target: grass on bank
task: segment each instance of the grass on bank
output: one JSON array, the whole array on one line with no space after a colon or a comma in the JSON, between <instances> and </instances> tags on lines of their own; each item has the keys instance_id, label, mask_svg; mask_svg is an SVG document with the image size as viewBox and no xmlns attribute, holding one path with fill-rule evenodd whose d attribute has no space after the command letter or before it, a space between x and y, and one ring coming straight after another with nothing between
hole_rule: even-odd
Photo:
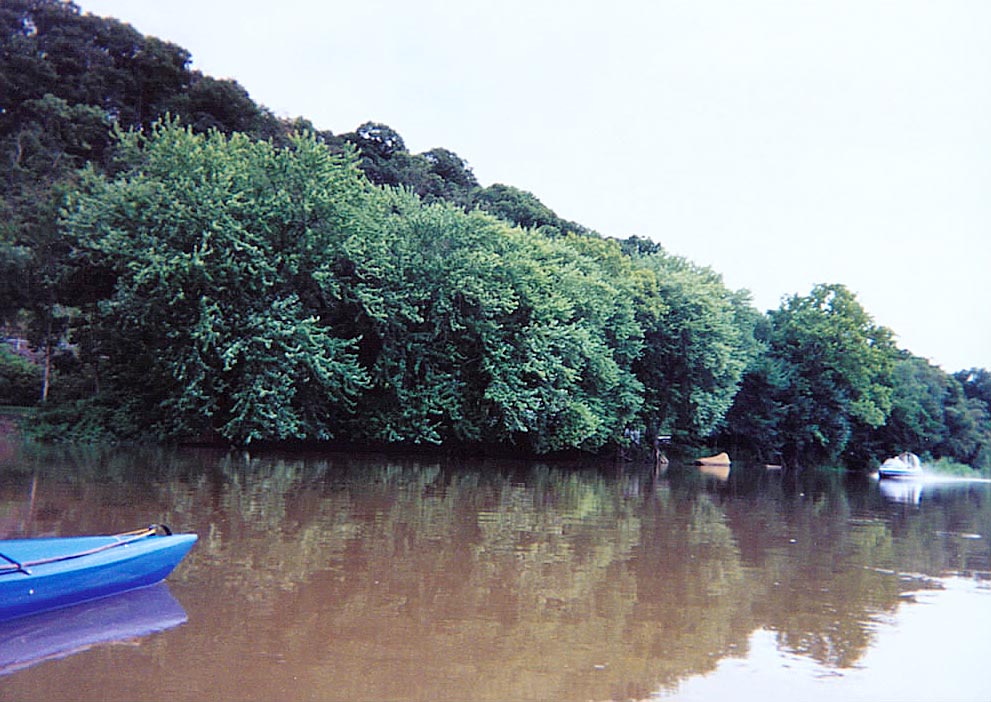
<instances>
[{"instance_id":1,"label":"grass on bank","mask_svg":"<svg viewBox=\"0 0 991 702\"><path fill-rule=\"evenodd\" d=\"M991 478L991 471L977 471L967 464L963 464L944 457L924 464L927 472L939 475L961 477L968 477L972 478L976 477Z\"/></svg>"}]
</instances>

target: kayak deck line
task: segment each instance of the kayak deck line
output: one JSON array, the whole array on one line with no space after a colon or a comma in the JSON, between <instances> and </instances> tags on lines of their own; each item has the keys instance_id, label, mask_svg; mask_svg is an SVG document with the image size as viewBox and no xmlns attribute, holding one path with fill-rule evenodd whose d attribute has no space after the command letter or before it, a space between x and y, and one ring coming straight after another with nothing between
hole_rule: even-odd
<instances>
[{"instance_id":1,"label":"kayak deck line","mask_svg":"<svg viewBox=\"0 0 991 702\"><path fill-rule=\"evenodd\" d=\"M55 610L149 586L164 580L187 554L199 537L194 533L174 534L165 526L153 525L137 531L108 535L29 538L0 541L0 624L24 616Z\"/></svg>"},{"instance_id":2,"label":"kayak deck line","mask_svg":"<svg viewBox=\"0 0 991 702\"><path fill-rule=\"evenodd\" d=\"M171 530L165 525L152 524L145 528L128 532L112 535L117 541L87 550L31 561L20 562L0 552L0 557L7 561L7 564L0 565L0 575L19 572L29 575L31 574L29 568L47 564L65 561L96 554L114 548L130 544L157 534L160 529L167 535L171 535Z\"/></svg>"}]
</instances>

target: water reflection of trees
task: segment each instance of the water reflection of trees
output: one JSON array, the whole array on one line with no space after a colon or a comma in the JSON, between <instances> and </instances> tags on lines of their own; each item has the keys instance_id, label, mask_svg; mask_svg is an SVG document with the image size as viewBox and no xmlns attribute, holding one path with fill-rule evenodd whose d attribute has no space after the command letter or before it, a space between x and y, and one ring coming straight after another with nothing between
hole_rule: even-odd
<instances>
[{"instance_id":1,"label":"water reflection of trees","mask_svg":"<svg viewBox=\"0 0 991 702\"><path fill-rule=\"evenodd\" d=\"M760 626L776 631L782 646L832 666L851 666L871 643L871 613L893 610L904 585L874 564L897 560L891 523L876 518L856 519L841 479L747 495L727 495L693 483L658 484L629 486L595 472L537 468L520 480L505 470L456 470L438 465L356 463L324 467L321 480L285 493L260 487L268 481L231 482L231 510L283 536L245 572L257 580L257 561L280 562L279 577L291 575L301 591L277 604L290 622L292 611L315 609L305 598L328 597L317 618L294 626L281 644L303 657L312 645L336 660L361 660L369 651L384 655L413 646L409 672L431 670L443 680L471 673L476 696L525 696L529 685L566 697L599 687L609 696L630 696L711 668L720 657L744 650L749 633ZM367 677L355 667L353 679L388 695L390 675ZM286 494L296 505L257 506ZM534 660L554 661L535 678ZM327 632L345 632L344 640L328 645ZM456 627L436 629L437 621L459 622ZM255 589L274 597L271 587L260 582ZM754 529L754 515L772 535ZM739 542L756 541L745 556ZM318 587L303 586L317 572ZM316 532L306 539L299 528Z\"/></svg>"},{"instance_id":2,"label":"water reflection of trees","mask_svg":"<svg viewBox=\"0 0 991 702\"><path fill-rule=\"evenodd\" d=\"M243 455L166 453L69 461L60 469L51 460L24 461L0 482L5 500L18 475L39 474L60 505L45 528L78 531L103 517L140 523L142 513L201 534L201 542L175 576L192 622L199 622L183 645L215 662L202 670L204 689L213 689L213 664L243 670L241 684L272 692L281 679L269 666L243 666L242 660L256 651L278 651L312 697L457 698L469 684L475 699L643 697L653 689L711 669L721 657L744 653L750 632L760 627L776 632L781 646L834 667L854 665L871 641L873 615L894 610L907 585L893 573L909 564L920 573L942 572L986 555L989 505L985 494L910 513L880 503L875 485L851 485L840 473L797 476L742 472L716 483L686 468L673 467L663 479L633 472L618 476L594 469L498 463L415 462L371 457L260 458ZM941 535L964 532L983 533L983 542Z\"/></svg>"}]
</instances>

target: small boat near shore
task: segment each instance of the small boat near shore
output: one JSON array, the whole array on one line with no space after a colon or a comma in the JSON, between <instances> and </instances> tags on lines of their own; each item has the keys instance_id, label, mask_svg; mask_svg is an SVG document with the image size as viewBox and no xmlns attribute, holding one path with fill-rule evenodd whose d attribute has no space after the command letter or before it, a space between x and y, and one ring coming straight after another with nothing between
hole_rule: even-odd
<instances>
[{"instance_id":1,"label":"small boat near shore","mask_svg":"<svg viewBox=\"0 0 991 702\"><path fill-rule=\"evenodd\" d=\"M69 606L149 586L164 580L187 554L197 540L196 534L173 534L165 527L153 525L148 528L116 535L5 540L0 541L0 621L7 620Z\"/></svg>"},{"instance_id":2,"label":"small boat near shore","mask_svg":"<svg viewBox=\"0 0 991 702\"><path fill-rule=\"evenodd\" d=\"M923 475L922 465L918 456L910 452L905 452L897 456L886 459L880 467L878 473L880 478L917 478Z\"/></svg>"},{"instance_id":3,"label":"small boat near shore","mask_svg":"<svg viewBox=\"0 0 991 702\"><path fill-rule=\"evenodd\" d=\"M709 456L696 459L695 463L701 473L715 478L720 481L724 482L728 479L731 468L731 461L729 456L726 452L722 452L713 456Z\"/></svg>"},{"instance_id":4,"label":"small boat near shore","mask_svg":"<svg viewBox=\"0 0 991 702\"><path fill-rule=\"evenodd\" d=\"M695 461L696 465L707 466L728 466L732 464L729 455L725 452L720 453L712 456L697 458Z\"/></svg>"}]
</instances>

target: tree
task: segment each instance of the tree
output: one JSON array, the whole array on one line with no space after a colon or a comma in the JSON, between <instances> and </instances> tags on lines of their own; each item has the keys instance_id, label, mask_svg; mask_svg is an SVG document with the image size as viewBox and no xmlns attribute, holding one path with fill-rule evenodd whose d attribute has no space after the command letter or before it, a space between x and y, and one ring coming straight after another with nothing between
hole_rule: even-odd
<instances>
[{"instance_id":1,"label":"tree","mask_svg":"<svg viewBox=\"0 0 991 702\"><path fill-rule=\"evenodd\" d=\"M191 83L185 94L174 99L172 110L199 133L215 129L227 135L237 132L248 134L261 138L273 138L281 136L285 131L277 120L268 110L257 105L250 97L246 89L235 81L227 79L220 80L193 71Z\"/></svg>"},{"instance_id":2,"label":"tree","mask_svg":"<svg viewBox=\"0 0 991 702\"><path fill-rule=\"evenodd\" d=\"M766 364L750 371L761 375L744 384L746 392L736 398L741 410L735 416L764 412L761 421L773 428L779 443L775 448L792 464L835 461L844 454L855 431L882 427L891 411L892 375L896 354L890 331L875 324L850 291L842 285L817 285L807 297L793 296L768 314L770 325L767 353L774 362L772 376ZM847 456L853 461L861 460L863 456Z\"/></svg>"},{"instance_id":3,"label":"tree","mask_svg":"<svg viewBox=\"0 0 991 702\"><path fill-rule=\"evenodd\" d=\"M188 90L191 75L189 69L190 54L185 49L152 37L145 37L129 26L114 19L82 14L75 3L53 0L11 0L3 5L0 20L6 50L0 54L0 72L4 77L4 121L16 124L19 120L17 108L22 102L51 94L73 105L88 105L96 107L126 126L146 125L170 108L176 96Z\"/></svg>"},{"instance_id":4,"label":"tree","mask_svg":"<svg viewBox=\"0 0 991 702\"><path fill-rule=\"evenodd\" d=\"M974 444L967 456L956 456L959 460L985 472L991 472L991 372L982 368L970 368L972 369L957 372L953 377L960 383L967 402L968 411L975 431Z\"/></svg>"},{"instance_id":5,"label":"tree","mask_svg":"<svg viewBox=\"0 0 991 702\"><path fill-rule=\"evenodd\" d=\"M411 158L403 139L396 131L384 124L372 122L366 122L359 126L355 132L340 135L341 139L354 145L360 157L360 165L367 178L374 184L388 186L398 186L410 182L409 171L411 167Z\"/></svg>"},{"instance_id":6,"label":"tree","mask_svg":"<svg viewBox=\"0 0 991 702\"><path fill-rule=\"evenodd\" d=\"M356 148L360 157L360 165L367 178L377 185L405 188L420 197L423 202L430 203L443 200L455 204L465 210L470 208L473 196L478 187L478 182L466 161L450 150L442 148L435 148L421 154L414 155L409 152L403 139L394 129L381 123L365 122L354 132L340 135L334 141L349 143Z\"/></svg>"},{"instance_id":7,"label":"tree","mask_svg":"<svg viewBox=\"0 0 991 702\"><path fill-rule=\"evenodd\" d=\"M422 204L414 194L392 190L388 209L392 212L381 235L353 241L352 260L357 261L353 288L369 328L362 337L362 358L369 362L372 388L359 402L353 432L361 438L394 443L509 443L540 452L574 448L596 449L619 436L639 406L640 387L628 368L640 338L628 297L605 274L596 255L611 247L602 241L553 241L518 230L478 211L467 213L448 203Z\"/></svg>"},{"instance_id":8,"label":"tree","mask_svg":"<svg viewBox=\"0 0 991 702\"><path fill-rule=\"evenodd\" d=\"M372 388L360 401L352 432L360 438L391 443L415 444L481 440L483 430L478 426L477 389L482 380L477 376L491 340L486 333L499 330L498 320L511 304L512 291L498 285L490 247L497 244L491 223L475 220L448 204L423 205L417 196L402 189L383 192L391 213L380 231L349 242L349 253L355 264L353 286L362 332L362 358L370 370Z\"/></svg>"},{"instance_id":9,"label":"tree","mask_svg":"<svg viewBox=\"0 0 991 702\"><path fill-rule=\"evenodd\" d=\"M972 368L968 370L961 370L954 374L954 378L961 383L965 394L968 399L975 399L981 402L991 410L991 372L983 368Z\"/></svg>"},{"instance_id":10,"label":"tree","mask_svg":"<svg viewBox=\"0 0 991 702\"><path fill-rule=\"evenodd\" d=\"M20 119L15 130L0 139L3 167L0 206L4 216L0 231L0 266L5 279L0 289L0 309L6 322L19 315L34 345L43 350L44 368L41 397L48 399L52 348L64 337L73 302L65 300L58 291L69 251L57 232L55 223L63 192L79 166L104 148L107 138L107 119L97 108L81 105L70 105L62 99L46 93L41 99L24 101L18 108Z\"/></svg>"},{"instance_id":11,"label":"tree","mask_svg":"<svg viewBox=\"0 0 991 702\"><path fill-rule=\"evenodd\" d=\"M111 121L123 127L146 127L169 112L204 131L214 126L224 132L243 131L264 139L283 135L279 121L267 110L253 103L245 90L234 81L216 80L190 70L190 53L177 45L140 34L136 29L115 19L83 14L76 4L59 0L8 0L0 8L0 93L0 138L17 132L30 116L22 111L22 105L51 96L63 101L71 109L86 106L96 111L109 126ZM98 143L91 140L95 152L86 158L99 161L103 155ZM102 146L108 143L106 126L102 132Z\"/></svg>"},{"instance_id":12,"label":"tree","mask_svg":"<svg viewBox=\"0 0 991 702\"><path fill-rule=\"evenodd\" d=\"M103 386L166 436L218 435L237 444L266 439L327 438L368 382L357 360L357 339L333 325L347 292L341 283L341 272L348 269L343 243L364 227L366 187L352 160L334 156L312 136L298 135L283 149L239 135L198 134L173 122L157 124L146 137L132 131L121 135L120 151L129 165L110 179L88 168L61 226L80 256L77 266L110 270L115 280L112 296L95 308L84 356L91 361L105 355L113 371Z\"/></svg>"},{"instance_id":13,"label":"tree","mask_svg":"<svg viewBox=\"0 0 991 702\"><path fill-rule=\"evenodd\" d=\"M562 219L530 192L521 190L512 186L496 183L474 193L474 203L481 209L522 228L540 230L551 236L572 232L584 234L591 233L585 227Z\"/></svg>"},{"instance_id":14,"label":"tree","mask_svg":"<svg viewBox=\"0 0 991 702\"><path fill-rule=\"evenodd\" d=\"M453 203L466 210L470 208L474 192L479 188L478 182L467 162L452 151L442 148L435 148L417 156L427 164L425 177L420 184L412 184L413 190L427 202L443 200Z\"/></svg>"},{"instance_id":15,"label":"tree","mask_svg":"<svg viewBox=\"0 0 991 702\"><path fill-rule=\"evenodd\" d=\"M677 434L684 440L694 441L711 435L720 427L736 395L744 372L757 350L753 336L756 315L746 293L727 290L718 274L660 250L646 255L634 255L634 260L654 277L653 288L638 305L640 322L645 334L645 350L633 366L645 388L644 421L650 433Z\"/></svg>"},{"instance_id":16,"label":"tree","mask_svg":"<svg viewBox=\"0 0 991 702\"><path fill-rule=\"evenodd\" d=\"M146 126L169 109L186 117L193 75L188 69L190 54L180 47L143 35L120 21L83 14L75 3L54 0L11 0L0 5L0 155L0 269L5 275L0 287L0 310L5 321L16 317L27 325L31 341L43 349L47 369L52 346L61 340L67 330L67 321L89 276L78 276L74 282L62 281L68 248L54 228L63 192L71 187L78 168L87 163L106 167L111 126ZM214 81L227 92L211 101L213 83L204 82L190 100L201 129L216 126L257 129L272 134L277 121L237 92L236 84ZM231 110L244 114L236 124L230 126L226 120L238 120ZM47 394L47 372L42 394Z\"/></svg>"},{"instance_id":17,"label":"tree","mask_svg":"<svg viewBox=\"0 0 991 702\"><path fill-rule=\"evenodd\" d=\"M896 455L904 451L911 451L919 454L932 456L937 449L947 438L948 430L945 414L946 406L952 395L960 395L959 388L951 388L955 381L943 371L924 359L906 353L894 363L892 378L893 387L891 412L884 426L872 431L860 440L867 442L875 455L883 456Z\"/></svg>"},{"instance_id":18,"label":"tree","mask_svg":"<svg viewBox=\"0 0 991 702\"><path fill-rule=\"evenodd\" d=\"M516 312L517 330L511 355L500 368L486 397L499 400L498 408L508 426L517 426L516 437L528 437L530 445L540 451L574 448L595 450L610 442L621 443L624 430L634 424L642 404L643 386L631 367L642 349L643 333L635 318L635 303L640 277L615 243L579 234L550 238L514 229L522 254L510 273L520 292L521 306Z\"/></svg>"},{"instance_id":19,"label":"tree","mask_svg":"<svg viewBox=\"0 0 991 702\"><path fill-rule=\"evenodd\" d=\"M720 433L720 443L744 449L766 462L778 462L782 459L781 451L786 439L783 430L788 409L787 395L791 382L792 368L781 358L768 352L771 331L769 318L762 315L757 321L754 332L757 350L742 378L739 390L726 416L726 422Z\"/></svg>"},{"instance_id":20,"label":"tree","mask_svg":"<svg viewBox=\"0 0 991 702\"><path fill-rule=\"evenodd\" d=\"M948 396L944 408L944 415L947 431L943 440L936 448L934 452L936 456L950 457L962 463L970 465L976 469L991 469L991 413L983 402L975 398L967 399L964 389L956 379L951 377Z\"/></svg>"}]
</instances>

